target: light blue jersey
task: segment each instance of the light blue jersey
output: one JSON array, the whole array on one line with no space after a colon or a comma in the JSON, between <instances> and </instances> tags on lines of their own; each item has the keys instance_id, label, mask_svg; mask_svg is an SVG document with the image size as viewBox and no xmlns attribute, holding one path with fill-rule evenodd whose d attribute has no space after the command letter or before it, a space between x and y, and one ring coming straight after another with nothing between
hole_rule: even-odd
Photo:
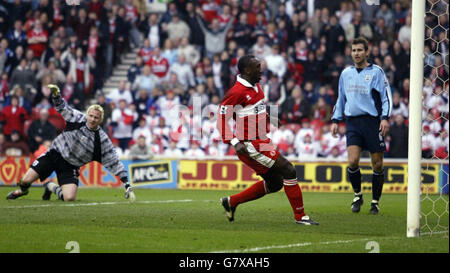
<instances>
[{"instance_id":1,"label":"light blue jersey","mask_svg":"<svg viewBox=\"0 0 450 273\"><path fill-rule=\"evenodd\" d=\"M332 120L334 122L342 121L346 117L354 117L368 115L385 119L389 119L392 109L392 96L389 84L384 72L381 67L370 63L366 68L358 70L355 66L351 66L343 70L340 76L337 101L333 111Z\"/></svg>"}]
</instances>

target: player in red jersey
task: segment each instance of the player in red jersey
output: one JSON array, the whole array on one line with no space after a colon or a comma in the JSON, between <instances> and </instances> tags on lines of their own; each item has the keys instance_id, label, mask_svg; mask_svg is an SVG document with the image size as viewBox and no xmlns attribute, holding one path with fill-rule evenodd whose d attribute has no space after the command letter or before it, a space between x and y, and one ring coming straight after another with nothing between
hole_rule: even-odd
<instances>
[{"instance_id":1,"label":"player in red jersey","mask_svg":"<svg viewBox=\"0 0 450 273\"><path fill-rule=\"evenodd\" d=\"M279 153L266 135L269 131L268 120L272 120L267 112L264 102L264 94L259 84L262 72L260 61L252 55L247 55L239 58L238 67L241 74L237 76L237 80L235 84L225 95L219 109L217 125L224 143L233 145L240 160L256 171L263 179L241 192L221 199L221 203L225 210L229 221L233 221L236 207L240 204L260 198L269 193L277 192L283 187L293 209L296 223L307 225L318 225L318 223L312 220L304 213L302 193L297 181L296 171L293 165ZM234 133L229 122L231 118L235 119L236 128Z\"/></svg>"}]
</instances>

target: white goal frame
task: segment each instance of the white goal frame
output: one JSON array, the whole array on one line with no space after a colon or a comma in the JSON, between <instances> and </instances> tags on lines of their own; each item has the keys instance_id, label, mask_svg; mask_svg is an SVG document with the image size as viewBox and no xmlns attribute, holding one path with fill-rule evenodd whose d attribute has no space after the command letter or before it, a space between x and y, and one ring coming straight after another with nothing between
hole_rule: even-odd
<instances>
[{"instance_id":1,"label":"white goal frame","mask_svg":"<svg viewBox=\"0 0 450 273\"><path fill-rule=\"evenodd\" d=\"M424 46L425 24L425 0L412 0L412 13L411 36L410 84L409 113L409 134L408 157L408 181L407 204L407 237L418 237L420 233L421 201L420 196L421 192L420 188L421 182L421 164L422 156L421 152L422 138L422 96L424 68Z\"/></svg>"}]
</instances>

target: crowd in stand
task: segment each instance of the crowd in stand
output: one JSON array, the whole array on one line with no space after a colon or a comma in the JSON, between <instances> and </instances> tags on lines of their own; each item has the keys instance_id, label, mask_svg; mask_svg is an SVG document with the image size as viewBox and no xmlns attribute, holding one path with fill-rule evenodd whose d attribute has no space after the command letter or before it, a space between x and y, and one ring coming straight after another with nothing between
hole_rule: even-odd
<instances>
[{"instance_id":1,"label":"crowd in stand","mask_svg":"<svg viewBox=\"0 0 450 273\"><path fill-rule=\"evenodd\" d=\"M393 110L390 133L387 138L387 158L406 158L408 141L408 108L411 35L411 9L409 1L380 0L380 5L369 5L364 1L339 0L334 1L316 0L313 14L308 16L307 0L222 0L168 1L166 12L159 13L148 11L143 0L81 0L81 6L69 6L58 0L9 0L0 3L0 127L0 155L40 155L48 148L52 140L65 126L53 107L47 83L55 83L61 88L62 96L73 108L83 111L92 100L103 106L105 113L103 127L113 139L119 155L134 159L147 159L157 155L195 157L233 155L234 150L221 142L215 119L220 100L233 84L238 73L237 62L241 56L251 53L261 59L263 71L261 82L268 107L277 109L282 126L271 128L270 137L284 155L301 159L346 158L345 124L339 124L339 138L331 137L330 118L336 99L340 73L346 66L352 65L350 41L361 35L370 41L370 62L382 67L388 78L393 94ZM425 78L423 92L423 128L422 149L424 158L448 158L448 51L448 5L445 1L427 0L427 30L425 44ZM135 62L127 71L127 80L121 81L116 90L105 95L100 91L123 53L136 48L138 52Z\"/></svg>"}]
</instances>

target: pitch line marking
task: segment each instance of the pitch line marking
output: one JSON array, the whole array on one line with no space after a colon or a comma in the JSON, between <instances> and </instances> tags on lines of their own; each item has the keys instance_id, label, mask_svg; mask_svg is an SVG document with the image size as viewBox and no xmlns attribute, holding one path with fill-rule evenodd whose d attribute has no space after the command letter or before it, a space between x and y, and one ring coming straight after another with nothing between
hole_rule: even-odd
<instances>
[{"instance_id":1,"label":"pitch line marking","mask_svg":"<svg viewBox=\"0 0 450 273\"><path fill-rule=\"evenodd\" d=\"M256 252L266 250L275 249L279 249L297 247L302 247L316 245L320 245L341 244L345 244L363 241L376 240L391 239L400 238L398 237L389 237L385 238L378 238L374 239L369 238L349 240L325 241L327 242L309 242L299 243L284 245L277 245L258 247L248 248L244 249L226 250L212 251L208 253L239 253ZM441 234L448 233L448 231L437 231L432 234ZM425 232L420 235L430 235L430 232Z\"/></svg>"},{"instance_id":2,"label":"pitch line marking","mask_svg":"<svg viewBox=\"0 0 450 273\"><path fill-rule=\"evenodd\" d=\"M209 253L238 253L255 252L264 250L277 249L290 248L295 247L299 247L310 246L314 244L328 245L329 244L343 244L356 242L360 241L364 241L371 240L368 238L363 238L365 239L349 240L342 240L323 242L311 242L299 243L284 245L276 245L260 247L256 247L243 249L235 250L225 250L213 251Z\"/></svg>"},{"instance_id":3,"label":"pitch line marking","mask_svg":"<svg viewBox=\"0 0 450 273\"><path fill-rule=\"evenodd\" d=\"M6 206L2 208L12 208L10 209L19 208L31 208L52 207L72 207L87 206L108 205L126 204L130 204L130 202L126 201L122 202L103 202L81 203L75 203L56 205L51 204L35 205L13 206ZM179 200L156 200L138 201L134 202L137 203L146 204L163 203L181 203L199 201L199 200L185 199L181 199ZM200 200L202 201L211 201L209 200Z\"/></svg>"}]
</instances>

